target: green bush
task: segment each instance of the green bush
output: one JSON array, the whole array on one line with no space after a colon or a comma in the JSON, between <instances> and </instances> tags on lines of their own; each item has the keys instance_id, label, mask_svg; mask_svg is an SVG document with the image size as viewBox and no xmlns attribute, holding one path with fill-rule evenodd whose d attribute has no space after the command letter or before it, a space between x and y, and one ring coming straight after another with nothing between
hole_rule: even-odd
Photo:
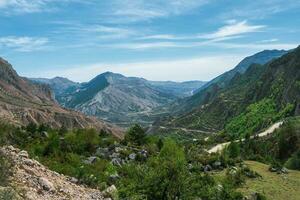
<instances>
[{"instance_id":1,"label":"green bush","mask_svg":"<svg viewBox=\"0 0 300 200\"><path fill-rule=\"evenodd\" d=\"M125 137L125 141L131 143L138 145L141 145L145 143L146 139L146 135L144 130L140 125L136 124L134 125L130 128L129 129L126 134Z\"/></svg>"},{"instance_id":2,"label":"green bush","mask_svg":"<svg viewBox=\"0 0 300 200\"><path fill-rule=\"evenodd\" d=\"M286 167L289 169L296 170L300 170L300 150L297 151L299 152L294 153L293 156L286 161L285 166Z\"/></svg>"}]
</instances>

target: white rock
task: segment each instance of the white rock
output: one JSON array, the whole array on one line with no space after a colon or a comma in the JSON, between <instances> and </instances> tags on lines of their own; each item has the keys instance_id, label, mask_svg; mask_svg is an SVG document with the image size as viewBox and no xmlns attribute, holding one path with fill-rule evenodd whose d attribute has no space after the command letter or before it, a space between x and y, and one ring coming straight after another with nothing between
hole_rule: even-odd
<instances>
[{"instance_id":1,"label":"white rock","mask_svg":"<svg viewBox=\"0 0 300 200\"><path fill-rule=\"evenodd\" d=\"M49 191L55 191L55 188L53 184L47 179L43 177L40 177L39 180L39 184L41 185L44 190Z\"/></svg>"}]
</instances>

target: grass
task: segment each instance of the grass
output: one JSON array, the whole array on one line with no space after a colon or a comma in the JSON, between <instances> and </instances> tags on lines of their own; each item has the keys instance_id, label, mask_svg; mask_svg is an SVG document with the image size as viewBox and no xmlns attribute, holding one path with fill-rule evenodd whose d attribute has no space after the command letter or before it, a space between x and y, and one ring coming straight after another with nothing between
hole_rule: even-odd
<instances>
[{"instance_id":1,"label":"grass","mask_svg":"<svg viewBox=\"0 0 300 200\"><path fill-rule=\"evenodd\" d=\"M269 166L258 162L252 161L246 161L246 164L253 170L259 173L262 177L262 179L247 179L246 184L241 187L239 191L246 195L248 195L254 192L258 192L265 195L267 199L274 200L300 200L300 171L296 171L290 170L288 174L278 175L277 173L273 173L268 170Z\"/></svg>"}]
</instances>

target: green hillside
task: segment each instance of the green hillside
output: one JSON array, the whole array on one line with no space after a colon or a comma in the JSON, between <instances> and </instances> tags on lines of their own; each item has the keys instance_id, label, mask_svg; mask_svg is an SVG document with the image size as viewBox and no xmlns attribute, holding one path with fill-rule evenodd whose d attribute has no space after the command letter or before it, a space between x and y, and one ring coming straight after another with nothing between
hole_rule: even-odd
<instances>
[{"instance_id":1,"label":"green hillside","mask_svg":"<svg viewBox=\"0 0 300 200\"><path fill-rule=\"evenodd\" d=\"M273 122L287 116L299 114L300 88L300 47L295 50L265 65L254 64L249 67L244 74L236 74L225 88L220 88L217 84L209 88L210 92L198 93L203 100L201 104L195 109L188 113L172 119L168 121L167 126L184 127L205 130L223 130L227 124L225 131L230 132L230 134L238 136L247 132L254 132L269 125Z\"/></svg>"}]
</instances>

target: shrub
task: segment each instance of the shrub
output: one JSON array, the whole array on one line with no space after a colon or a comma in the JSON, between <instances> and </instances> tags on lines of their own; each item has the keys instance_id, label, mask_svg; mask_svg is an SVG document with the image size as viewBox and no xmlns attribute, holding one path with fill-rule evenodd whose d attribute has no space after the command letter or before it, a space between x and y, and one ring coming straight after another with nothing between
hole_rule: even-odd
<instances>
[{"instance_id":1,"label":"shrub","mask_svg":"<svg viewBox=\"0 0 300 200\"><path fill-rule=\"evenodd\" d=\"M300 150L297 150L299 151L294 154L293 155L291 158L289 158L285 164L285 168L286 167L289 169L296 170L300 170Z\"/></svg>"},{"instance_id":2,"label":"shrub","mask_svg":"<svg viewBox=\"0 0 300 200\"><path fill-rule=\"evenodd\" d=\"M140 125L136 124L132 126L127 132L125 136L125 141L130 142L134 144L140 145L144 144L146 139L146 135L144 130Z\"/></svg>"}]
</instances>

